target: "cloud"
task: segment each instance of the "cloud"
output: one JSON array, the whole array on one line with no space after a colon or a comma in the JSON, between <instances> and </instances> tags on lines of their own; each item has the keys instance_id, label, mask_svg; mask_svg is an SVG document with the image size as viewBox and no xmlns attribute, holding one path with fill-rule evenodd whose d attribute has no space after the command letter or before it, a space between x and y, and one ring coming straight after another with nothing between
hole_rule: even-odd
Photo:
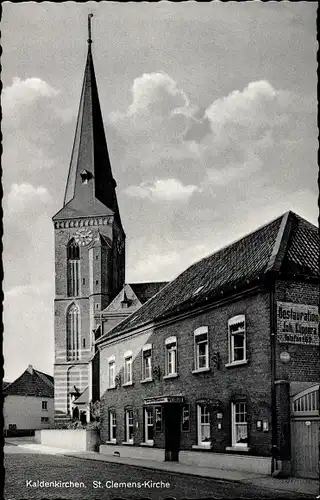
<instances>
[{"instance_id":1,"label":"cloud","mask_svg":"<svg viewBox=\"0 0 320 500\"><path fill-rule=\"evenodd\" d=\"M287 113L289 102L285 92L275 90L273 86L267 81L262 80L258 81L250 82L243 91L235 90L225 97L216 100L205 110L205 117L209 120L210 126L216 142L220 141L222 145L227 141L243 139L246 145L248 141L261 138L267 131L276 126L281 126L288 121Z\"/></svg>"},{"instance_id":2,"label":"cloud","mask_svg":"<svg viewBox=\"0 0 320 500\"><path fill-rule=\"evenodd\" d=\"M227 186L231 183L237 182L241 179L245 178L255 173L261 168L263 164L260 158L256 156L251 152L248 152L248 156L246 160L242 163L238 163L230 164L226 166L222 169L209 169L207 173L207 178L209 182L216 186Z\"/></svg>"},{"instance_id":3,"label":"cloud","mask_svg":"<svg viewBox=\"0 0 320 500\"><path fill-rule=\"evenodd\" d=\"M170 76L163 72L155 72L151 73L145 73L134 79L131 90L132 94L132 101L125 112L117 112L111 113L110 118L113 125L127 136L135 135L139 134L141 142L150 143L150 138L154 141L168 144L172 142L175 143L183 138L196 111L195 107L191 106L188 98L186 94Z\"/></svg>"},{"instance_id":4,"label":"cloud","mask_svg":"<svg viewBox=\"0 0 320 500\"><path fill-rule=\"evenodd\" d=\"M18 106L25 104L29 104L42 97L51 97L56 96L61 92L52 87L47 83L39 78L34 77L23 80L14 76L12 85L4 88L2 96L2 105L4 114L8 114L14 110Z\"/></svg>"},{"instance_id":5,"label":"cloud","mask_svg":"<svg viewBox=\"0 0 320 500\"><path fill-rule=\"evenodd\" d=\"M133 240L130 250L129 259L130 259L129 266L130 272L129 281L148 281L153 280L170 281L195 262L206 256L210 253L210 247L202 243L190 246L186 240L176 240L172 238L168 241L163 240L156 243L154 241L150 242L150 237ZM145 249L144 256L141 255L141 248Z\"/></svg>"},{"instance_id":6,"label":"cloud","mask_svg":"<svg viewBox=\"0 0 320 500\"><path fill-rule=\"evenodd\" d=\"M146 112L151 113L156 112L162 115L167 115L174 112L177 113L188 109L189 103L187 96L180 88L179 90L176 83L171 77L164 73L154 73L144 74L134 80L132 88L132 102L127 112L129 116Z\"/></svg>"},{"instance_id":7,"label":"cloud","mask_svg":"<svg viewBox=\"0 0 320 500\"><path fill-rule=\"evenodd\" d=\"M11 190L8 194L7 205L8 211L12 213L24 212L27 206L29 206L34 203L36 203L39 211L39 203L46 203L51 202L51 197L47 188L41 186L35 187L31 184L25 183L19 184L15 183L11 185Z\"/></svg>"},{"instance_id":8,"label":"cloud","mask_svg":"<svg viewBox=\"0 0 320 500\"><path fill-rule=\"evenodd\" d=\"M170 178L172 179L157 180L153 183L143 183L139 186L130 186L124 191L130 196L144 198L148 198L153 200L178 201L184 201L189 199L192 195L194 193L200 189L194 185L183 185L178 179Z\"/></svg>"}]
</instances>

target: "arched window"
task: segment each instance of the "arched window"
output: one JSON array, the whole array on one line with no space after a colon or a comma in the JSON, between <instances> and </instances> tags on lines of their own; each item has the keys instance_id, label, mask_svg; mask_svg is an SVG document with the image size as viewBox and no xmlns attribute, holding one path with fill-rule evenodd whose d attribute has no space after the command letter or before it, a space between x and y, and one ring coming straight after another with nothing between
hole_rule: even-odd
<instances>
[{"instance_id":1,"label":"arched window","mask_svg":"<svg viewBox=\"0 0 320 500\"><path fill-rule=\"evenodd\" d=\"M67 314L67 360L78 360L80 356L80 316L79 307L73 303L69 308Z\"/></svg>"},{"instance_id":2,"label":"arched window","mask_svg":"<svg viewBox=\"0 0 320 500\"><path fill-rule=\"evenodd\" d=\"M73 237L69 242L67 246L67 295L73 297L79 295L80 290L79 286L80 282L80 252L79 247Z\"/></svg>"}]
</instances>

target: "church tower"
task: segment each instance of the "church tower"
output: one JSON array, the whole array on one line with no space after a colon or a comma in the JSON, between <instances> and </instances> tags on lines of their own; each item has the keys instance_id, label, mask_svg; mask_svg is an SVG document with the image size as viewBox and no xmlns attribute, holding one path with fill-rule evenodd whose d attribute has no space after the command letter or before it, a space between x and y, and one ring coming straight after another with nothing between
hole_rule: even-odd
<instances>
[{"instance_id":1,"label":"church tower","mask_svg":"<svg viewBox=\"0 0 320 500\"><path fill-rule=\"evenodd\" d=\"M54 303L55 335L55 363L54 367L55 389L55 410L56 420L72 414L73 408L72 401L86 391L90 401L92 386L91 361L94 355L93 343L97 326L95 319L96 315L105 308L122 289L125 278L125 235L122 225L116 195L116 183L112 174L99 99L91 48L91 14L88 18L88 50L74 140L62 209L53 218L55 238L55 299Z\"/></svg>"}]
</instances>

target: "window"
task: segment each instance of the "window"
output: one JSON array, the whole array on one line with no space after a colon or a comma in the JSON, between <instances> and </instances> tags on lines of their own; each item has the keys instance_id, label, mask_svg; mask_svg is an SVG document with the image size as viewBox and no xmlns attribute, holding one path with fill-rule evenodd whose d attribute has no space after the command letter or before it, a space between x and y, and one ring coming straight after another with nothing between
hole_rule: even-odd
<instances>
[{"instance_id":1,"label":"window","mask_svg":"<svg viewBox=\"0 0 320 500\"><path fill-rule=\"evenodd\" d=\"M145 443L152 444L153 444L154 425L153 422L153 409L151 408L145 408L144 415L144 435Z\"/></svg>"},{"instance_id":2,"label":"window","mask_svg":"<svg viewBox=\"0 0 320 500\"><path fill-rule=\"evenodd\" d=\"M201 327L196 329L194 333L194 342L195 364L195 370L203 370L209 368L209 361L208 338L208 327Z\"/></svg>"},{"instance_id":3,"label":"window","mask_svg":"<svg viewBox=\"0 0 320 500\"><path fill-rule=\"evenodd\" d=\"M245 315L240 315L232 318L228 321L229 343L229 363L240 363L246 360L246 338L245 319Z\"/></svg>"},{"instance_id":4,"label":"window","mask_svg":"<svg viewBox=\"0 0 320 500\"><path fill-rule=\"evenodd\" d=\"M185 405L182 407L182 411L181 430L184 432L189 432L190 430L190 407L189 405Z\"/></svg>"},{"instance_id":5,"label":"window","mask_svg":"<svg viewBox=\"0 0 320 500\"><path fill-rule=\"evenodd\" d=\"M49 421L49 417L41 417L41 423L48 423Z\"/></svg>"},{"instance_id":6,"label":"window","mask_svg":"<svg viewBox=\"0 0 320 500\"><path fill-rule=\"evenodd\" d=\"M78 360L80 357L80 327L79 322L80 324L79 316L80 318L79 308L76 304L72 304L69 308L67 314L67 360Z\"/></svg>"},{"instance_id":7,"label":"window","mask_svg":"<svg viewBox=\"0 0 320 500\"><path fill-rule=\"evenodd\" d=\"M161 432L162 430L162 407L156 407L155 410L155 429L157 432Z\"/></svg>"},{"instance_id":8,"label":"window","mask_svg":"<svg viewBox=\"0 0 320 500\"><path fill-rule=\"evenodd\" d=\"M211 443L210 438L210 419L209 406L206 404L197 404L197 411L198 443L199 446L210 447Z\"/></svg>"},{"instance_id":9,"label":"window","mask_svg":"<svg viewBox=\"0 0 320 500\"><path fill-rule=\"evenodd\" d=\"M67 295L73 297L78 296L80 292L79 288L80 278L80 249L73 237L69 242L67 246Z\"/></svg>"},{"instance_id":10,"label":"window","mask_svg":"<svg viewBox=\"0 0 320 500\"><path fill-rule=\"evenodd\" d=\"M248 435L247 412L247 406L246 402L237 402L232 404L232 446L242 448L247 448L248 444Z\"/></svg>"},{"instance_id":11,"label":"window","mask_svg":"<svg viewBox=\"0 0 320 500\"><path fill-rule=\"evenodd\" d=\"M177 373L177 344L176 337L170 337L166 339L165 344L166 353L165 358L166 363L165 364L165 370L166 376L176 375Z\"/></svg>"},{"instance_id":12,"label":"window","mask_svg":"<svg viewBox=\"0 0 320 500\"><path fill-rule=\"evenodd\" d=\"M125 356L124 369L124 385L128 384L128 385L132 384L132 353L133 352L129 351L125 353L124 358Z\"/></svg>"},{"instance_id":13,"label":"window","mask_svg":"<svg viewBox=\"0 0 320 500\"><path fill-rule=\"evenodd\" d=\"M108 387L110 388L114 388L115 386L115 359L114 357L110 357L108 361Z\"/></svg>"},{"instance_id":14,"label":"window","mask_svg":"<svg viewBox=\"0 0 320 500\"><path fill-rule=\"evenodd\" d=\"M151 344L149 344L143 347L142 356L142 380L151 380L152 378L152 348Z\"/></svg>"},{"instance_id":15,"label":"window","mask_svg":"<svg viewBox=\"0 0 320 500\"><path fill-rule=\"evenodd\" d=\"M109 410L109 441L115 443L116 441L116 411L112 409L113 410Z\"/></svg>"},{"instance_id":16,"label":"window","mask_svg":"<svg viewBox=\"0 0 320 500\"><path fill-rule=\"evenodd\" d=\"M125 438L126 442L131 443L133 443L134 427L134 423L133 410L131 409L125 411Z\"/></svg>"},{"instance_id":17,"label":"window","mask_svg":"<svg viewBox=\"0 0 320 500\"><path fill-rule=\"evenodd\" d=\"M47 401L42 401L42 410L47 410L48 409L47 406Z\"/></svg>"}]
</instances>

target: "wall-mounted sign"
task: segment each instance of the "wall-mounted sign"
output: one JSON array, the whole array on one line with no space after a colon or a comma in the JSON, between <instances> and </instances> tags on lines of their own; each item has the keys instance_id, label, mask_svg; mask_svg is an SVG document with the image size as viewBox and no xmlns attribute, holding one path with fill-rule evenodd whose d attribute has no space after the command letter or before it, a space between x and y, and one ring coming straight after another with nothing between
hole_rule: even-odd
<instances>
[{"instance_id":1,"label":"wall-mounted sign","mask_svg":"<svg viewBox=\"0 0 320 500\"><path fill-rule=\"evenodd\" d=\"M145 405L150 405L170 403L183 403L184 401L184 396L172 395L168 395L170 396L161 396L155 397L145 398L144 403L145 401Z\"/></svg>"},{"instance_id":2,"label":"wall-mounted sign","mask_svg":"<svg viewBox=\"0 0 320 500\"><path fill-rule=\"evenodd\" d=\"M319 335L318 331L319 325L319 316L317 306L284 302L277 302L277 334L278 342L283 343L288 343L310 345L319 345Z\"/></svg>"},{"instance_id":3,"label":"wall-mounted sign","mask_svg":"<svg viewBox=\"0 0 320 500\"><path fill-rule=\"evenodd\" d=\"M285 351L280 353L280 360L284 363L289 363L291 359L290 354L287 352Z\"/></svg>"}]
</instances>

